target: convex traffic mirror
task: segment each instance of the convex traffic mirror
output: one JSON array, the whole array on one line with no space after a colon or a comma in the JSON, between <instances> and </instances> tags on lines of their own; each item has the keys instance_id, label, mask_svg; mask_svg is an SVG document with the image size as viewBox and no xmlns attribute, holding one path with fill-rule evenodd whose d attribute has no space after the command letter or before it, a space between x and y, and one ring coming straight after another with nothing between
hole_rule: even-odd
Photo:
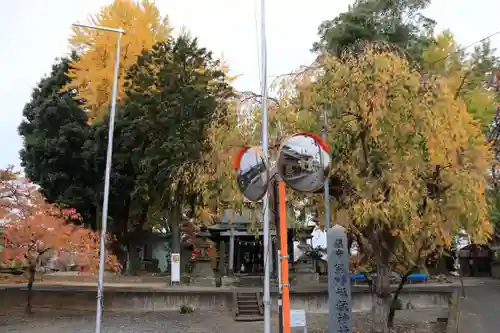
<instances>
[{"instance_id":1,"label":"convex traffic mirror","mask_svg":"<svg viewBox=\"0 0 500 333\"><path fill-rule=\"evenodd\" d=\"M328 177L331 165L331 161L327 147L323 140L316 135L311 133L298 133L284 140L281 145L277 162L277 172L286 184L291 188L300 192L315 192L322 188Z\"/></svg>"},{"instance_id":2,"label":"convex traffic mirror","mask_svg":"<svg viewBox=\"0 0 500 333\"><path fill-rule=\"evenodd\" d=\"M255 202L260 200L265 194L267 190L269 177L269 171L265 160L264 155L260 149L256 147L247 147L240 150L235 160L235 167L237 171L237 182L240 190L246 199Z\"/></svg>"}]
</instances>

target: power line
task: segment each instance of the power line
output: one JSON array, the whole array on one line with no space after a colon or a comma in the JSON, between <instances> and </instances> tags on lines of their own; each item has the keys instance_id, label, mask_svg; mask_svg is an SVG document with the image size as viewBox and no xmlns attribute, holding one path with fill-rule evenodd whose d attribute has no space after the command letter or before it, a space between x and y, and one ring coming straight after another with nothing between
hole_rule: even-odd
<instances>
[{"instance_id":1,"label":"power line","mask_svg":"<svg viewBox=\"0 0 500 333\"><path fill-rule=\"evenodd\" d=\"M441 61L443 61L450 57L466 50L473 46L474 46L485 41L498 34L500 34L500 30L486 36L475 42L470 44L465 47L459 49L431 63L430 65L433 65Z\"/></svg>"},{"instance_id":2,"label":"power line","mask_svg":"<svg viewBox=\"0 0 500 333\"><path fill-rule=\"evenodd\" d=\"M469 48L489 39L499 34L500 34L500 30L497 31L486 36L478 40L447 55L431 63L430 65L433 65L437 63L445 60L454 55L469 49ZM300 70L289 72L279 74L275 75L270 75L269 77L274 79L287 76L291 76L296 75L300 72L304 72L312 68L314 66L308 65L310 66L301 66L302 70ZM318 66L314 68L316 69L321 66Z\"/></svg>"}]
</instances>

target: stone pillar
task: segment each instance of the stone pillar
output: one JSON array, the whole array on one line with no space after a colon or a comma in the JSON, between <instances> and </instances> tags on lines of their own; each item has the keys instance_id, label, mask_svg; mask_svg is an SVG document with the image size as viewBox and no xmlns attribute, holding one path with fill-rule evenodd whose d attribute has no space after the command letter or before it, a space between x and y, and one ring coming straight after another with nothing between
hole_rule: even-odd
<instances>
[{"instance_id":1,"label":"stone pillar","mask_svg":"<svg viewBox=\"0 0 500 333\"><path fill-rule=\"evenodd\" d=\"M219 259L218 270L220 275L222 276L226 275L226 250L225 241L223 240L221 240L219 244Z\"/></svg>"},{"instance_id":2,"label":"stone pillar","mask_svg":"<svg viewBox=\"0 0 500 333\"><path fill-rule=\"evenodd\" d=\"M221 254L224 250L224 267L222 272L221 273L221 286L225 287L229 287L234 286L234 285L237 280L237 279L234 274L233 270L234 260L234 236L233 238L233 242L232 243L233 247L231 250L231 244L230 240L227 245L226 242L228 241L224 240L221 244ZM229 262L230 262L227 268L226 267L226 255L225 253L227 248L229 248L229 252L228 256L229 258ZM222 250L222 244L224 248ZM233 261L232 265L231 262L231 261Z\"/></svg>"},{"instance_id":3,"label":"stone pillar","mask_svg":"<svg viewBox=\"0 0 500 333\"><path fill-rule=\"evenodd\" d=\"M228 275L232 276L234 273L234 260L235 244L235 240L234 229L232 226L230 231L229 248L229 260Z\"/></svg>"},{"instance_id":4,"label":"stone pillar","mask_svg":"<svg viewBox=\"0 0 500 333\"><path fill-rule=\"evenodd\" d=\"M209 234L205 232L201 232L197 237L196 248L199 252L196 258L196 261L193 266L193 271L190 278L190 284L200 285L207 286L215 286L215 277L214 272L212 266L212 258L209 254L211 242L208 238ZM211 251L215 251L215 249L211 249Z\"/></svg>"},{"instance_id":5,"label":"stone pillar","mask_svg":"<svg viewBox=\"0 0 500 333\"><path fill-rule=\"evenodd\" d=\"M339 332L348 333L352 333L352 309L351 288L349 268L349 252L347 246L347 237L345 228L337 224L327 231L328 278L329 309L328 324L328 333L335 333Z\"/></svg>"}]
</instances>

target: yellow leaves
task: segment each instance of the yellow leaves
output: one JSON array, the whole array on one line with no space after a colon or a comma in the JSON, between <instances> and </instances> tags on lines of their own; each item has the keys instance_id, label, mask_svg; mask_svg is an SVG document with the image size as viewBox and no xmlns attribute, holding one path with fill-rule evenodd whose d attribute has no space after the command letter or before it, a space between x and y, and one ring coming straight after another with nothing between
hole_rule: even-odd
<instances>
[{"instance_id":1,"label":"yellow leaves","mask_svg":"<svg viewBox=\"0 0 500 333\"><path fill-rule=\"evenodd\" d=\"M424 71L431 73L438 73L443 74L447 72L452 71L458 66L460 62L457 45L452 34L446 31L436 37L436 43L432 45L424 51Z\"/></svg>"},{"instance_id":2,"label":"yellow leaves","mask_svg":"<svg viewBox=\"0 0 500 333\"><path fill-rule=\"evenodd\" d=\"M280 119L287 120L287 131L302 130L318 131L319 115L324 107L328 107L329 144L333 149L333 173L354 187L357 197L347 208L354 229L362 229L368 226L377 230L389 229L389 234L399 240L398 254L408 258L424 248L428 253L451 243L451 234L461 228L484 239L491 228L489 222L479 218L487 212L484 192L486 184L485 176L491 160L491 154L478 123L469 113L463 99L455 98L458 79L454 58L442 68L432 67L436 70L449 71L450 75L424 78L416 71L411 70L407 62L390 53L377 53L368 48L362 54L340 59L329 57L322 59L322 72L314 71L309 76L305 73L289 81L282 95ZM428 51L427 57L437 59L454 45L444 36L438 49ZM435 178L440 189L430 188L429 181ZM478 99L477 105L489 99L482 94Z\"/></svg>"},{"instance_id":3,"label":"yellow leaves","mask_svg":"<svg viewBox=\"0 0 500 333\"><path fill-rule=\"evenodd\" d=\"M231 72L228 64L222 58L220 66L220 70L227 75L227 78L228 82L233 83L234 81L242 75L238 74L234 75L229 75L230 71Z\"/></svg>"},{"instance_id":4,"label":"yellow leaves","mask_svg":"<svg viewBox=\"0 0 500 333\"><path fill-rule=\"evenodd\" d=\"M86 106L89 110L89 121L99 120L107 114L111 96L111 91L114 79L114 72L116 53L117 34L113 32L107 32L74 27L70 42L71 46L80 51L80 59L73 63L68 76L73 80L65 89L78 88L79 97L87 100ZM167 40L171 30L166 19L162 18L154 2L145 0L138 2L130 0L115 0L112 4L102 8L99 14L90 17L90 23L97 26L125 29L125 33L121 39L119 82L118 97L120 101L124 96L125 73L136 61L141 52L152 48L157 42Z\"/></svg>"}]
</instances>

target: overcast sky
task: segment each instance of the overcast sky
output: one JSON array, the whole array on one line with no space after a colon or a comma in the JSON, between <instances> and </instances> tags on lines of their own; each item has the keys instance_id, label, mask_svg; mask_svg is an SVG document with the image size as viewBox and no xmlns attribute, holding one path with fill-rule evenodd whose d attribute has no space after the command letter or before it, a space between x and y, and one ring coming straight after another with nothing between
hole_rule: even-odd
<instances>
[{"instance_id":1,"label":"overcast sky","mask_svg":"<svg viewBox=\"0 0 500 333\"><path fill-rule=\"evenodd\" d=\"M32 89L42 75L49 71L55 58L68 52L68 40L71 24L77 21L84 22L88 14L97 12L101 6L108 4L113 0L17 0L3 2L0 14L0 99L2 103L0 116L0 169L12 164L19 168L18 152L23 144L17 133L17 127L21 120L23 106L28 101ZM259 11L258 0L156 0L161 12L169 16L171 24L177 29L184 26L195 36L199 37L200 43L213 51L217 55L223 55L234 73L243 74L235 84L238 90L259 90L257 31L255 10ZM313 42L317 39L317 27L323 20L330 19L346 9L354 0L267 0L268 76L271 78L312 62L313 56L309 51ZM449 0L433 0L434 4L427 11L427 15L438 21L438 30L449 29L454 33L460 44L468 45L500 29L498 18L498 0L455 1ZM492 38L493 45L500 48L500 35Z\"/></svg>"}]
</instances>

